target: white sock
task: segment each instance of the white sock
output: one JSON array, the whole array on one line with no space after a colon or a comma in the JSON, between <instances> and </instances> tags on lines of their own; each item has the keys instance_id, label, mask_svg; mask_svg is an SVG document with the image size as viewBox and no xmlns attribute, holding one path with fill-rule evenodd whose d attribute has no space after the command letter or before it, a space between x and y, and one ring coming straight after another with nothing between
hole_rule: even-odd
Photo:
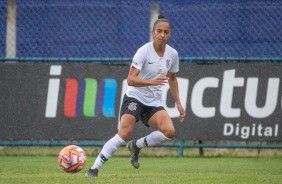
<instances>
[{"instance_id":1,"label":"white sock","mask_svg":"<svg viewBox=\"0 0 282 184\"><path fill-rule=\"evenodd\" d=\"M112 157L115 152L121 144L125 142L117 133L115 136L108 141L106 143L103 147L100 153L97 157L91 169L100 169L105 162L111 157Z\"/></svg>"},{"instance_id":2,"label":"white sock","mask_svg":"<svg viewBox=\"0 0 282 184\"><path fill-rule=\"evenodd\" d=\"M159 131L155 131L153 132L147 136L139 139L137 140L136 144L138 148L141 148L149 146L153 146L158 145L166 141L172 140L168 138L161 132Z\"/></svg>"}]
</instances>

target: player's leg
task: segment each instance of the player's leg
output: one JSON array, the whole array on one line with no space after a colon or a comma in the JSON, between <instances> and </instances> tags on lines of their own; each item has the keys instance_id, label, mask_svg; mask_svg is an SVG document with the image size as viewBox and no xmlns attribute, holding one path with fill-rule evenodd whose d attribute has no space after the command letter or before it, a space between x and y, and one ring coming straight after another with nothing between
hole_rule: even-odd
<instances>
[{"instance_id":1,"label":"player's leg","mask_svg":"<svg viewBox=\"0 0 282 184\"><path fill-rule=\"evenodd\" d=\"M86 174L88 176L98 176L98 171L109 158L111 158L120 145L126 141L124 140L127 140L133 129L136 121L136 118L133 116L128 114L124 114L121 118L121 120L119 130L117 134L112 138L110 140L106 142L91 168L90 168Z\"/></svg>"},{"instance_id":2,"label":"player's leg","mask_svg":"<svg viewBox=\"0 0 282 184\"><path fill-rule=\"evenodd\" d=\"M130 141L127 145L128 148L131 153L131 158L130 160L133 167L138 169L140 166L138 159L139 152L141 148L149 146L153 146L161 144L163 142L170 140L174 137L175 131L172 121L168 114L165 110L157 108L154 108L156 109L152 109L153 113L148 113L146 116L148 115L148 122L147 122L150 127L157 129L158 130L153 132L147 136L141 138L136 141L137 140Z\"/></svg>"},{"instance_id":3,"label":"player's leg","mask_svg":"<svg viewBox=\"0 0 282 184\"><path fill-rule=\"evenodd\" d=\"M149 119L148 124L151 127L157 129L157 131L155 131L150 134L149 135L142 138L138 139L136 143L137 147L142 148L148 146L153 146L158 145L166 141L168 141L172 139L174 137L175 133L175 129L172 121L167 112L168 111L163 110L159 110L161 111L158 111Z\"/></svg>"}]
</instances>

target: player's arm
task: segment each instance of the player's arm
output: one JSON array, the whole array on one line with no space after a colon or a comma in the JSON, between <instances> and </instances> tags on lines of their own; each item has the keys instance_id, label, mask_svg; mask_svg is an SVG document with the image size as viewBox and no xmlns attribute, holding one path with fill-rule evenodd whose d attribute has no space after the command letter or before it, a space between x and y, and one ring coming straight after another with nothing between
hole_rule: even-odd
<instances>
[{"instance_id":1,"label":"player's arm","mask_svg":"<svg viewBox=\"0 0 282 184\"><path fill-rule=\"evenodd\" d=\"M180 114L179 118L180 122L183 122L186 114L184 109L181 103L179 96L179 90L178 83L176 75L176 73L174 73L168 72L167 77L169 78L168 82L170 87L170 90L175 101L177 106L177 108Z\"/></svg>"},{"instance_id":2,"label":"player's arm","mask_svg":"<svg viewBox=\"0 0 282 184\"><path fill-rule=\"evenodd\" d=\"M169 78L166 76L158 76L154 79L148 80L143 79L139 77L140 70L136 68L133 66L131 66L129 72L127 80L129 86L141 87L155 85L163 85L167 82Z\"/></svg>"}]
</instances>

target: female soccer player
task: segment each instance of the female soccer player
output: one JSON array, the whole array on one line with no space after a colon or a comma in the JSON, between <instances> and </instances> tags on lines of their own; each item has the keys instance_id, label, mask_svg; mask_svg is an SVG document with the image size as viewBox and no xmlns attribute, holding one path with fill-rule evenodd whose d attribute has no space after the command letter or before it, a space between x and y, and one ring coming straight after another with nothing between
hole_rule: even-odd
<instances>
[{"instance_id":1,"label":"female soccer player","mask_svg":"<svg viewBox=\"0 0 282 184\"><path fill-rule=\"evenodd\" d=\"M117 134L106 143L97 157L92 167L87 171L86 176L92 176L97 177L99 170L106 161L114 154L118 147L126 141L133 130L136 122L142 121L144 125L149 126L157 130L148 135L139 139L128 142L127 147L131 154L130 161L134 168L139 168L138 156L141 148L145 147L158 145L173 138L175 134L175 129L173 123L166 110L164 109L162 101L162 86L167 83L169 84L170 90L173 96L180 114L179 117L180 122L183 122L185 117L185 111L180 101L178 84L176 74L179 70L179 59L177 51L167 44L167 42L171 35L171 25L170 21L160 14L158 18L154 24L152 32L153 37L153 41L146 44L139 48L134 56L129 72L127 80L129 86L123 99L121 110L120 126Z\"/></svg>"}]
</instances>

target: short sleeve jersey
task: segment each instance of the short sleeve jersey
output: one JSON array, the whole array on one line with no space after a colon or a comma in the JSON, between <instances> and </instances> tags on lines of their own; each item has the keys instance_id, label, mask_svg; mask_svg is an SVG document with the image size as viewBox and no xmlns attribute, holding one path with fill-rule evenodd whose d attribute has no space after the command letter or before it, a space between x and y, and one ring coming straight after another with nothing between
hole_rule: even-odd
<instances>
[{"instance_id":1,"label":"short sleeve jersey","mask_svg":"<svg viewBox=\"0 0 282 184\"><path fill-rule=\"evenodd\" d=\"M158 56L153 46L153 42L149 42L138 49L136 53L133 58L132 64L130 65L140 70L139 77L143 79L148 80L156 78L158 75L162 75L166 76L168 72L175 73L179 71L179 59L177 51L167 44L165 50L163 57ZM144 104L150 106L163 106L162 93L162 89L163 85L158 85L156 86L151 86L139 87L129 86L126 92L127 96L135 98Z\"/></svg>"}]
</instances>

